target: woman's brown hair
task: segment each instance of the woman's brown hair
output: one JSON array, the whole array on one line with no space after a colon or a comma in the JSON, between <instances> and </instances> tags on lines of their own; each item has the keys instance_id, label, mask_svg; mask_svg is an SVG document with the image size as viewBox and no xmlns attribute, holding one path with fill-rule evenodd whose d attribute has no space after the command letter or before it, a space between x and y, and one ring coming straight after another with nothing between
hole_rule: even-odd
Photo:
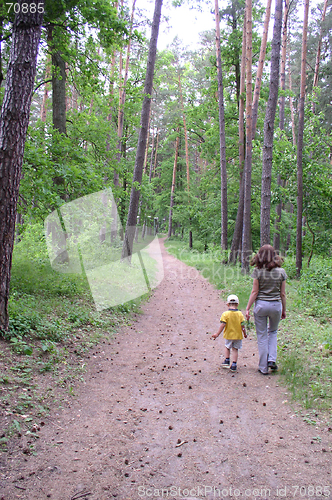
<instances>
[{"instance_id":1,"label":"woman's brown hair","mask_svg":"<svg viewBox=\"0 0 332 500\"><path fill-rule=\"evenodd\" d=\"M269 271L277 267L281 267L283 261L281 257L277 253L275 249L270 245L263 245L258 252L252 259L250 263L252 266L256 266L258 269L265 268L269 270Z\"/></svg>"}]
</instances>

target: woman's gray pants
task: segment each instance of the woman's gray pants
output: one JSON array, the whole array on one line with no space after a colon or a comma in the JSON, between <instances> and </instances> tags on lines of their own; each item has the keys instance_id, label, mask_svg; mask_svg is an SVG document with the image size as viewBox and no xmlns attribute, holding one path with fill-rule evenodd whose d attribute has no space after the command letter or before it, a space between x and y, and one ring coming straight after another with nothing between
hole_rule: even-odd
<instances>
[{"instance_id":1,"label":"woman's gray pants","mask_svg":"<svg viewBox=\"0 0 332 500\"><path fill-rule=\"evenodd\" d=\"M272 301L256 300L254 308L254 316L255 322L259 356L259 370L264 373L268 373L268 361L276 361L277 357L277 331L282 311L282 305L281 301Z\"/></svg>"}]
</instances>

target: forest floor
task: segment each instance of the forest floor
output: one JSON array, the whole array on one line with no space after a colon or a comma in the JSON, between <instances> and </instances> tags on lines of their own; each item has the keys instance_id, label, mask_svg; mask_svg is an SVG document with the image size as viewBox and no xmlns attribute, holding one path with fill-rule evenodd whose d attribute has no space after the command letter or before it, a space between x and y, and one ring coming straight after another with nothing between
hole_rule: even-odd
<instances>
[{"instance_id":1,"label":"forest floor","mask_svg":"<svg viewBox=\"0 0 332 500\"><path fill-rule=\"evenodd\" d=\"M305 422L282 384L278 372L264 377L257 370L257 345L254 337L244 339L236 374L221 368L224 340L220 337L214 342L210 337L218 328L220 315L226 307L218 292L193 268L187 266L166 252L162 243L165 278L133 321L119 332L111 343L97 346L88 360L84 383L79 383L70 404L61 410L54 407L39 429L34 454L27 454L23 436L19 445L2 455L0 463L0 500L43 500L49 498L53 500L134 500L152 498L191 499L268 498L272 500L298 498L322 499L332 495L332 432L324 418L315 427Z\"/></svg>"}]
</instances>

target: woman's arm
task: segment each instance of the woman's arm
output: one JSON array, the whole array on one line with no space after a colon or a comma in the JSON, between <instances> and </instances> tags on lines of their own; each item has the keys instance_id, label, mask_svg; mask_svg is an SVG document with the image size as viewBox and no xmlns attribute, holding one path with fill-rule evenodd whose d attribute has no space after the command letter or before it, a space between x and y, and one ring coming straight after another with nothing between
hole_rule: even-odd
<instances>
[{"instance_id":1,"label":"woman's arm","mask_svg":"<svg viewBox=\"0 0 332 500\"><path fill-rule=\"evenodd\" d=\"M259 283L258 279L254 279L253 281L253 285L252 289L248 302L246 310L246 319L249 320L250 316L250 309L252 305L256 299L259 291Z\"/></svg>"},{"instance_id":2,"label":"woman's arm","mask_svg":"<svg viewBox=\"0 0 332 500\"><path fill-rule=\"evenodd\" d=\"M280 294L282 303L282 313L281 318L284 319L286 318L286 295L285 290L286 286L286 282L284 279L281 284Z\"/></svg>"}]
</instances>

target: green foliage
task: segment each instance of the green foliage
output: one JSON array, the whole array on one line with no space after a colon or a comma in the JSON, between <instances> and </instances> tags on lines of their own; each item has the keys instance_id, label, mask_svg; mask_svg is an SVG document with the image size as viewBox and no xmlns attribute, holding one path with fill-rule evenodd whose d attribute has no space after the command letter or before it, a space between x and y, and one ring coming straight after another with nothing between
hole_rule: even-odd
<instances>
[{"instance_id":1,"label":"green foliage","mask_svg":"<svg viewBox=\"0 0 332 500\"><path fill-rule=\"evenodd\" d=\"M329 319L332 317L332 261L327 259L322 259L317 257L312 260L309 267L303 267L301 274L301 278L299 286L299 295L305 306L305 308L312 316Z\"/></svg>"},{"instance_id":2,"label":"green foliage","mask_svg":"<svg viewBox=\"0 0 332 500\"><path fill-rule=\"evenodd\" d=\"M11 279L11 300L15 308L15 300L23 295L28 297L39 296L56 297L63 296L74 298L77 294L88 293L88 288L87 283L84 277L80 275L71 276L58 273L52 269L49 260L43 228L41 224L27 226L19 241L15 246L13 256L13 265Z\"/></svg>"},{"instance_id":3,"label":"green foliage","mask_svg":"<svg viewBox=\"0 0 332 500\"><path fill-rule=\"evenodd\" d=\"M326 323L324 327L313 318L306 316L307 311L302 302L296 300L292 303L291 308L295 307L281 323L279 337L279 356L281 364L281 372L289 388L294 399L299 400L304 408L326 409L330 408L332 396L331 376L332 372L332 351L331 347L332 331L332 323ZM289 295L293 296L294 291Z\"/></svg>"},{"instance_id":4,"label":"green foliage","mask_svg":"<svg viewBox=\"0 0 332 500\"><path fill-rule=\"evenodd\" d=\"M67 132L71 135L65 136L50 128L46 134L45 125L40 122L34 127L30 127L26 143L23 168L23 176L20 187L19 212L25 216L33 216L35 220L43 220L49 212L62 205L64 198L68 201L102 189L104 185L106 150L106 141L107 129L105 123L101 124L96 117L87 127L85 115L81 113L75 117L75 121ZM82 140L91 145L86 150L82 149ZM54 178L61 178L61 184L55 183Z\"/></svg>"}]
</instances>

